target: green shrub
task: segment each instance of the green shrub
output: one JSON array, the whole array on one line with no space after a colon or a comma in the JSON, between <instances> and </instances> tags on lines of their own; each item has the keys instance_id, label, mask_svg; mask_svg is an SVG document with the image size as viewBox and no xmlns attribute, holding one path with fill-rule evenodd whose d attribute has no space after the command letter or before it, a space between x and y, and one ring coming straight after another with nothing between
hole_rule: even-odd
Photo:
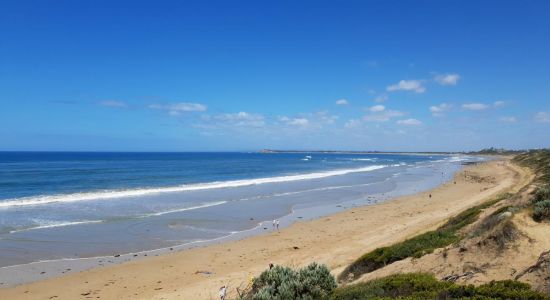
<instances>
[{"instance_id":1,"label":"green shrub","mask_svg":"<svg viewBox=\"0 0 550 300\"><path fill-rule=\"evenodd\" d=\"M443 247L452 243L458 241L458 237L449 231L441 231L430 231L406 240L400 243L387 247L378 248L364 255L346 269L339 279L343 279L350 274L357 276L363 274L368 273L392 263L409 257L413 257L417 258L429 253L438 248Z\"/></svg>"},{"instance_id":2,"label":"green shrub","mask_svg":"<svg viewBox=\"0 0 550 300\"><path fill-rule=\"evenodd\" d=\"M492 230L499 225L504 221L505 221L515 213L519 208L515 206L505 206L498 209L491 214L487 216L479 222L469 235L470 236L479 236L483 234Z\"/></svg>"},{"instance_id":3,"label":"green shrub","mask_svg":"<svg viewBox=\"0 0 550 300\"><path fill-rule=\"evenodd\" d=\"M506 280L502 281L494 281L480 286L475 288L475 295L482 296L493 299L548 299L544 295L532 290L529 284L513 280Z\"/></svg>"},{"instance_id":4,"label":"green shrub","mask_svg":"<svg viewBox=\"0 0 550 300\"><path fill-rule=\"evenodd\" d=\"M550 185L546 185L539 187L534 194L534 196L531 201L532 201L533 204L537 204L535 203L546 200L550 200Z\"/></svg>"},{"instance_id":5,"label":"green shrub","mask_svg":"<svg viewBox=\"0 0 550 300\"><path fill-rule=\"evenodd\" d=\"M410 296L413 294L421 294L424 299L432 298L437 296L437 291L444 289L452 285L452 283L446 282L441 282L436 280L433 275L418 273L420 274L412 273L408 274L397 274L363 283L341 287L335 290L329 299L347 300L358 299L373 299L386 297L391 298L406 296Z\"/></svg>"},{"instance_id":6,"label":"green shrub","mask_svg":"<svg viewBox=\"0 0 550 300\"><path fill-rule=\"evenodd\" d=\"M537 202L534 204L533 217L534 220L539 222L544 220L546 219L550 219L550 199L548 200L544 200Z\"/></svg>"},{"instance_id":7,"label":"green shrub","mask_svg":"<svg viewBox=\"0 0 550 300\"><path fill-rule=\"evenodd\" d=\"M354 279L363 274L371 272L394 262L410 257L418 258L426 254L432 253L436 249L458 242L461 238L458 233L460 229L476 221L482 210L510 196L510 194L503 194L492 200L468 209L451 218L444 224L436 230L427 232L393 245L386 247L378 248L362 256L344 270L339 276L339 281L346 281L350 277Z\"/></svg>"},{"instance_id":8,"label":"green shrub","mask_svg":"<svg viewBox=\"0 0 550 300\"><path fill-rule=\"evenodd\" d=\"M438 281L432 274L416 273L409 273L407 274L397 274L363 283L341 287L335 290L329 298L331 300L349 300L372 299L393 299L397 298L404 299L546 299L543 295L531 290L528 284L510 280L493 282L476 287L472 285L461 286L447 281Z\"/></svg>"},{"instance_id":9,"label":"green shrub","mask_svg":"<svg viewBox=\"0 0 550 300\"><path fill-rule=\"evenodd\" d=\"M259 277L254 280L252 290L240 299L267 300L275 300L298 299L302 300L319 299L328 296L336 287L336 281L326 266L313 263L306 267L296 271L288 267L276 266L269 270L264 271Z\"/></svg>"}]
</instances>

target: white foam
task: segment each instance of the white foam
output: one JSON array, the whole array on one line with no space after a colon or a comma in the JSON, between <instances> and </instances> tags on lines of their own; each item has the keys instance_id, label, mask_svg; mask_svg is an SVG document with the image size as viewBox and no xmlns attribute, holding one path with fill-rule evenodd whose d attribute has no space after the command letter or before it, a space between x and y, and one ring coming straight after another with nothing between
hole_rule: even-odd
<instances>
[{"instance_id":1,"label":"white foam","mask_svg":"<svg viewBox=\"0 0 550 300\"><path fill-rule=\"evenodd\" d=\"M22 229L17 229L8 232L13 233L35 230L52 228L70 226L87 224L102 223L107 222L104 220L89 220L69 222L68 220L67 222L35 220L34 221L39 224L44 224L35 227L31 227ZM136 218L145 218L155 216L159 216L167 214L192 210L214 206L220 205L228 202L226 201L220 201L189 207L183 208L170 210L154 213L141 215Z\"/></svg>"},{"instance_id":2,"label":"white foam","mask_svg":"<svg viewBox=\"0 0 550 300\"><path fill-rule=\"evenodd\" d=\"M13 230L8 233L14 233L28 231L42 229L61 227L86 224L101 223L105 221L99 220L91 220L89 221L83 221L65 222L51 221L47 221L43 222L46 224L34 227L21 229Z\"/></svg>"},{"instance_id":3,"label":"white foam","mask_svg":"<svg viewBox=\"0 0 550 300\"><path fill-rule=\"evenodd\" d=\"M375 165L353 169L345 169L305 174L292 175L262 178L216 182L197 184L182 185L170 187L151 188L147 188L127 190L107 190L95 192L91 192L68 194L63 194L44 196L28 197L12 199L8 199L4 201L0 201L0 208L6 208L50 204L48 203L71 202L133 197L162 193L180 192L213 189L241 187L246 186L270 183L277 183L293 181L317 179L354 173L367 172L387 167L383 165Z\"/></svg>"},{"instance_id":4,"label":"white foam","mask_svg":"<svg viewBox=\"0 0 550 300\"><path fill-rule=\"evenodd\" d=\"M205 204L189 207L177 209L148 214L141 216L142 218L154 216L159 216L173 213L186 211L215 206L227 203L227 201L219 201L217 202L207 203Z\"/></svg>"},{"instance_id":5,"label":"white foam","mask_svg":"<svg viewBox=\"0 0 550 300\"><path fill-rule=\"evenodd\" d=\"M468 160L470 158L463 156L454 156L450 158L447 160L450 162L459 162Z\"/></svg>"}]
</instances>

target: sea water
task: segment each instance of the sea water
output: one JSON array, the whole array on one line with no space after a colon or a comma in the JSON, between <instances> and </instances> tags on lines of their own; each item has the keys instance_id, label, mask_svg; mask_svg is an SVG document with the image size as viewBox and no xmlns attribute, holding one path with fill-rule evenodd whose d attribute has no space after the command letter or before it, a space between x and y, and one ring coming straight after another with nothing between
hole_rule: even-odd
<instances>
[{"instance_id":1,"label":"sea water","mask_svg":"<svg viewBox=\"0 0 550 300\"><path fill-rule=\"evenodd\" d=\"M463 162L480 160L474 157L451 155L307 153L102 153L40 152L0 152L0 268L46 260L82 258L142 251L217 239L253 229L263 230L263 222L286 216L298 210L301 214L295 220L318 217L350 206L374 204L396 196L414 193L434 187L450 179ZM293 220L287 220L283 225L289 225Z\"/></svg>"}]
</instances>

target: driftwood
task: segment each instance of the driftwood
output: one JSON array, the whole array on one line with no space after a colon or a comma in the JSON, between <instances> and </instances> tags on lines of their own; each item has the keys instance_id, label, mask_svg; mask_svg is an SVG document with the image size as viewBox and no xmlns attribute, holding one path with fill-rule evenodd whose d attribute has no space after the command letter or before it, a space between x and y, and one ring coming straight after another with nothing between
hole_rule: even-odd
<instances>
[{"instance_id":1,"label":"driftwood","mask_svg":"<svg viewBox=\"0 0 550 300\"><path fill-rule=\"evenodd\" d=\"M462 278L466 278L468 279L474 276L475 274L475 272L469 271L461 275L453 274L445 276L441 279L444 281L456 282L458 279Z\"/></svg>"},{"instance_id":2,"label":"driftwood","mask_svg":"<svg viewBox=\"0 0 550 300\"><path fill-rule=\"evenodd\" d=\"M542 252L537 261L535 264L527 268L518 274L515 278L516 280L528 273L530 273L541 268L543 264L547 264L546 263L550 264L550 250Z\"/></svg>"}]
</instances>

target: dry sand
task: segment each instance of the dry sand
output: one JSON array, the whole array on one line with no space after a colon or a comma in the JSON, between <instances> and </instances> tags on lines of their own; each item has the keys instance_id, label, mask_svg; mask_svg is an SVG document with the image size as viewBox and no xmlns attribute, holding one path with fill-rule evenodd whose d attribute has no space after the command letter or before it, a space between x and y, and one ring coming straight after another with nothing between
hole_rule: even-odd
<instances>
[{"instance_id":1,"label":"dry sand","mask_svg":"<svg viewBox=\"0 0 550 300\"><path fill-rule=\"evenodd\" d=\"M230 296L236 296L235 288L246 285L251 278L267 268L269 263L297 266L301 266L314 261L327 264L335 275L356 258L374 248L391 244L412 235L435 228L449 217L467 208L525 184L528 173L506 161L493 161L467 167L455 176L456 184L450 182L431 191L401 198L375 205L355 208L340 213L310 221L298 222L283 230L235 241L193 249L112 266L98 268L10 288L0 289L0 299L217 299L218 288L222 285L229 285ZM433 198L427 197L430 192Z\"/></svg>"}]
</instances>

